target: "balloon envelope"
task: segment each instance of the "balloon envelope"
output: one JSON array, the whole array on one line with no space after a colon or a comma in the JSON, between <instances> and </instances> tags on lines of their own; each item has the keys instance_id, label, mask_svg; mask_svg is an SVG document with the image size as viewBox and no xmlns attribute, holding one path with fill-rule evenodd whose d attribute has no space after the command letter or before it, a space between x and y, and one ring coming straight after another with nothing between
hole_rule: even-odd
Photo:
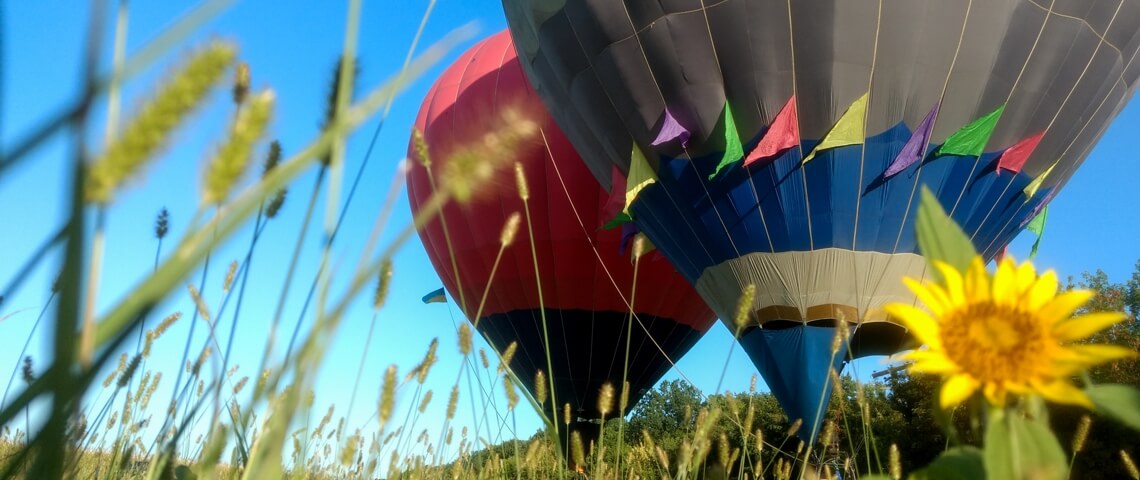
<instances>
[{"instance_id":1,"label":"balloon envelope","mask_svg":"<svg viewBox=\"0 0 1140 480\"><path fill-rule=\"evenodd\" d=\"M529 192L529 204L520 199L513 170L505 168L497 180L481 187L468 204L450 203L418 232L429 257L449 293L478 330L499 352L518 342L511 367L528 392L536 393L535 378L540 369L553 383L553 393L545 403L545 413L563 429L563 405L569 403L576 419L571 427L582 432L586 444L597 436L597 426L588 420L599 419L598 394L603 384L610 383L616 391L608 418L618 414L623 377L630 383L628 406L632 406L710 327L716 317L690 285L663 257L649 253L634 266L627 251L622 255L622 231L601 229L608 219L602 215L609 198L542 107L522 72L508 33L504 31L474 46L443 73L424 100L415 126L422 131L431 157L430 173L421 162L414 141L408 152L413 164L407 174L409 199L414 212L430 199L453 153L475 142L480 142L507 109L523 112L540 126L539 139L514 153L523 170ZM515 212L525 215L514 242L500 253L502 228L508 217ZM629 302L638 316L631 320Z\"/></svg>"},{"instance_id":2,"label":"balloon envelope","mask_svg":"<svg viewBox=\"0 0 1140 480\"><path fill-rule=\"evenodd\" d=\"M753 311L755 326L744 333L741 342L791 418L818 419L828 371L844 358L889 353L902 349L906 333L881 311L884 303L915 300L899 280L926 274L913 234L920 186L929 187L988 259L997 254L1066 182L1134 90L1140 64L1134 60L1140 43L1140 0L1034 2L1022 0L951 2L939 0L730 0L720 1L502 0L526 72L557 121L602 184L608 186L612 165L628 172L632 147L643 149L659 180L640 193L631 210L639 226L694 285L722 319L731 317L744 285L758 285ZM830 349L834 326L855 327L848 353Z\"/></svg>"}]
</instances>

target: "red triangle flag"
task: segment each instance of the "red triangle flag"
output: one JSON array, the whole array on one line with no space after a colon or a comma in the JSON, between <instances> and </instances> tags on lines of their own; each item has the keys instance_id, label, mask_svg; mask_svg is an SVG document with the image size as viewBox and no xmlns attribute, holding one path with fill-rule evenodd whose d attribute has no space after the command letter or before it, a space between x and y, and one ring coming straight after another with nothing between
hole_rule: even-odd
<instances>
[{"instance_id":1,"label":"red triangle flag","mask_svg":"<svg viewBox=\"0 0 1140 480\"><path fill-rule=\"evenodd\" d=\"M743 165L748 167L762 159L769 159L774 157L786 150L799 144L798 117L794 94L782 108L773 121L762 139L746 158Z\"/></svg>"},{"instance_id":2,"label":"red triangle flag","mask_svg":"<svg viewBox=\"0 0 1140 480\"><path fill-rule=\"evenodd\" d=\"M609 196L603 207L602 213L603 221L608 221L612 219L622 212L625 206L626 200L627 181L625 176L617 166L613 164L611 174L611 188Z\"/></svg>"},{"instance_id":3,"label":"red triangle flag","mask_svg":"<svg viewBox=\"0 0 1140 480\"><path fill-rule=\"evenodd\" d=\"M1001 169L1016 173L1020 172L1022 168L1037 146L1040 142L1045 132L1046 131L1042 131L1034 135L1026 138L1004 151L1001 156L996 170L999 175Z\"/></svg>"}]
</instances>

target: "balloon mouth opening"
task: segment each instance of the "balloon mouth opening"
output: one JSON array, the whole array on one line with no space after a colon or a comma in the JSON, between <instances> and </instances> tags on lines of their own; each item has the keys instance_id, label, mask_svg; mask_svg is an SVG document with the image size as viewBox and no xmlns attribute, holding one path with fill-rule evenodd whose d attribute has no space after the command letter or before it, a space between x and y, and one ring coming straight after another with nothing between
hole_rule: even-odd
<instances>
[{"instance_id":1,"label":"balloon mouth opening","mask_svg":"<svg viewBox=\"0 0 1140 480\"><path fill-rule=\"evenodd\" d=\"M776 318L746 327L740 334L740 338L763 331L785 331L798 328L825 328L834 330L844 326L851 329L847 341L847 360L878 355L891 355L913 347L913 338L902 325L888 321L867 321L857 324L842 318L820 318L806 321Z\"/></svg>"}]
</instances>

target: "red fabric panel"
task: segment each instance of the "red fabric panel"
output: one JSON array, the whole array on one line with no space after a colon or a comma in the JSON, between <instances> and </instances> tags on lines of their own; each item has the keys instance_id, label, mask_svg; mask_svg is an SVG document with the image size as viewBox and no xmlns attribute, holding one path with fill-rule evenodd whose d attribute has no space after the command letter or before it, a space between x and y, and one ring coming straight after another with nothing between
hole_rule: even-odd
<instances>
[{"instance_id":1,"label":"red fabric panel","mask_svg":"<svg viewBox=\"0 0 1140 480\"><path fill-rule=\"evenodd\" d=\"M601 188L539 101L522 71L506 30L474 46L443 73L422 104L415 126L424 133L437 182L452 151L479 140L504 108L520 108L541 126L542 135L534 143L525 145L517 158L524 169L530 192L529 206L538 268L537 276L525 216L515 243L504 252L481 316L539 307L539 280L545 308L602 311L627 311L626 299L635 294L636 312L672 319L702 332L708 329L715 317L692 287L660 256L645 256L640 263L636 289L633 293L633 265L628 257L619 256L620 229L600 230L607 220L602 213L609 195ZM451 203L419 232L427 253L453 299L461 304L468 317L474 317L500 247L500 231L512 211L523 213L524 203L519 199L513 172L509 167L467 204ZM409 198L414 213L433 193L432 181L411 144L408 151L413 164L407 173ZM444 231L445 226L451 245L450 251Z\"/></svg>"}]
</instances>

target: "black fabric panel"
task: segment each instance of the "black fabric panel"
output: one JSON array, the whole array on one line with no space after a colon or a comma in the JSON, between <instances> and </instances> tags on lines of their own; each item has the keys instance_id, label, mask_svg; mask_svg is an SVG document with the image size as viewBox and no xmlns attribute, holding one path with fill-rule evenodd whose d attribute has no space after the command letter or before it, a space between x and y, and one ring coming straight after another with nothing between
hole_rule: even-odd
<instances>
[{"instance_id":1,"label":"black fabric panel","mask_svg":"<svg viewBox=\"0 0 1140 480\"><path fill-rule=\"evenodd\" d=\"M607 417L616 418L620 394L629 332L629 364L628 378L630 389L627 411L665 374L674 362L686 353L701 336L700 332L670 319L639 314L631 326L628 312L607 312L547 309L546 313L556 406L548 399L545 406L548 417L556 419L561 429L563 405L569 402L575 417L587 420L601 418L597 407L599 390L607 382L615 388L614 407ZM511 342L517 342L518 349L510 366L525 388L533 394L535 374L540 370L548 374L542 327L542 310L528 309L482 317L477 328L488 342L502 353ZM586 445L597 436L596 425L579 421L574 429L580 430Z\"/></svg>"}]
</instances>

